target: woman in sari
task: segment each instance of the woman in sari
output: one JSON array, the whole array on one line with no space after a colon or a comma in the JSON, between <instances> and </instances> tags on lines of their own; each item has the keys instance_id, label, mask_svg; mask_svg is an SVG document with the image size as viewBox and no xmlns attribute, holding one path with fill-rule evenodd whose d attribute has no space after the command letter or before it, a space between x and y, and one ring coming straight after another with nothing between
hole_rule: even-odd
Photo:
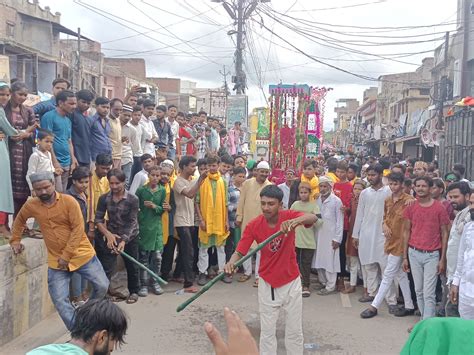
<instances>
[{"instance_id":1,"label":"woman in sari","mask_svg":"<svg viewBox=\"0 0 474 355\"><path fill-rule=\"evenodd\" d=\"M31 109L23 105L27 98L28 92L27 86L23 82L17 81L11 85L11 97L4 109L6 114L7 119L11 126L18 131L18 134L10 137L8 142L11 172L11 178L13 194L14 210L14 218L30 195L30 191L26 180L26 176L28 167L28 161L34 145L34 132L38 124L33 112Z\"/></svg>"}]
</instances>

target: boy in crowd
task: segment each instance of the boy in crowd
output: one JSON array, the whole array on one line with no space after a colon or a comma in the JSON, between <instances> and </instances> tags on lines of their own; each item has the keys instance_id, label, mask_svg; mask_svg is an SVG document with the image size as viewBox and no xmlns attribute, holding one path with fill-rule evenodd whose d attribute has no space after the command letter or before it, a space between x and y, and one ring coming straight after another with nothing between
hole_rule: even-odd
<instances>
[{"instance_id":1,"label":"boy in crowd","mask_svg":"<svg viewBox=\"0 0 474 355\"><path fill-rule=\"evenodd\" d=\"M208 173L202 184L196 197L195 204L200 221L199 240L199 262L198 260L199 275L198 284L202 286L207 282L207 270L209 266L208 248L216 246L219 272L223 272L226 259L225 250L225 244L226 240L229 235L229 230L227 206L228 206L227 184L219 171L219 158L216 156L212 156L207 159ZM229 283L232 281L227 274L222 281Z\"/></svg>"},{"instance_id":2,"label":"boy in crowd","mask_svg":"<svg viewBox=\"0 0 474 355\"><path fill-rule=\"evenodd\" d=\"M224 179L227 185L227 187L230 183L231 178L231 174L230 173L234 163L234 160L230 155L226 154L220 158L219 169L219 171L221 175Z\"/></svg>"},{"instance_id":3,"label":"boy in crowd","mask_svg":"<svg viewBox=\"0 0 474 355\"><path fill-rule=\"evenodd\" d=\"M132 116L133 108L128 105L123 105L122 111L120 115L122 150L121 157L121 170L125 173L126 177L126 184L127 190L130 186L131 182L130 178L133 165L133 157L139 152L140 146L139 148L140 143L137 137L137 133L135 128L130 124L130 121Z\"/></svg>"},{"instance_id":4,"label":"boy in crowd","mask_svg":"<svg viewBox=\"0 0 474 355\"><path fill-rule=\"evenodd\" d=\"M136 138L138 142L137 151L133 157L133 163L131 173L129 180L129 185L133 180L134 176L142 169L141 160L140 160L143 153L142 141L143 129L140 123L141 118L142 114L142 108L139 106L134 106L133 109L130 124L130 126L134 128L136 132Z\"/></svg>"},{"instance_id":5,"label":"boy in crowd","mask_svg":"<svg viewBox=\"0 0 474 355\"><path fill-rule=\"evenodd\" d=\"M315 228L323 222L319 218L317 224L310 228L306 228L303 226L298 226L295 231L296 235L296 239L295 243L296 249L296 256L301 276L302 288L302 297L309 297L311 293L310 290L310 284L311 266L314 254L316 249ZM292 210L309 213L321 216L319 208L315 201L310 201L311 187L308 183L302 182L299 186L299 200L294 203L291 207Z\"/></svg>"},{"instance_id":6,"label":"boy in crowd","mask_svg":"<svg viewBox=\"0 0 474 355\"><path fill-rule=\"evenodd\" d=\"M129 190L130 193L135 194L135 193L139 187L143 186L148 180L148 175L150 170L155 164L153 158L150 154L146 153L144 154L143 154L140 160L143 167L143 169L138 173L134 177Z\"/></svg>"},{"instance_id":7,"label":"boy in crowd","mask_svg":"<svg viewBox=\"0 0 474 355\"><path fill-rule=\"evenodd\" d=\"M111 143L108 137L110 133L111 128L108 115L110 110L110 100L105 97L96 97L95 102L96 113L91 119L90 142L91 159L94 163L98 154L105 154L112 155L112 148Z\"/></svg>"},{"instance_id":8,"label":"boy in crowd","mask_svg":"<svg viewBox=\"0 0 474 355\"><path fill-rule=\"evenodd\" d=\"M30 175L41 172L46 172L55 173L55 169L52 161L51 150L53 146L54 138L54 134L48 130L42 129L37 130L37 138L38 142L37 146L33 151L29 159L28 163L28 167L26 179L33 196L34 198L34 191L30 179Z\"/></svg>"},{"instance_id":9,"label":"boy in crowd","mask_svg":"<svg viewBox=\"0 0 474 355\"><path fill-rule=\"evenodd\" d=\"M163 250L163 239L162 222L161 217L164 210L163 206L166 196L166 192L165 187L159 184L161 177L160 168L156 166L151 166L148 171L148 183L137 189L136 194L139 201L139 211L138 215L139 233L139 258L141 263L151 268L156 274L160 273L162 259L161 254ZM140 270L140 288L138 295L145 298L148 294L149 278L146 271ZM153 279L151 286L153 291L157 296L164 293L157 281Z\"/></svg>"},{"instance_id":10,"label":"boy in crowd","mask_svg":"<svg viewBox=\"0 0 474 355\"><path fill-rule=\"evenodd\" d=\"M235 167L233 171L231 182L228 189L228 211L229 225L230 235L227 239L225 248L226 256L226 261L227 263L234 252L237 244L240 239L241 230L235 224L237 211L237 207L240 195L240 189L242 185L246 178L246 172L244 168L240 167ZM250 275L244 275L244 277L250 278Z\"/></svg>"}]
</instances>

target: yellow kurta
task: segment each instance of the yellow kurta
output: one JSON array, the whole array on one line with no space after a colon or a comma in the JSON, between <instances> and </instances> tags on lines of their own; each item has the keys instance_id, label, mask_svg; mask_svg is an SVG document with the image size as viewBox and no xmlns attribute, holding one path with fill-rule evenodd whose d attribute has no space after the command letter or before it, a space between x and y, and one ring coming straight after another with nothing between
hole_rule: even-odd
<instances>
[{"instance_id":1,"label":"yellow kurta","mask_svg":"<svg viewBox=\"0 0 474 355\"><path fill-rule=\"evenodd\" d=\"M333 183L339 182L339 178L337 177L335 173L329 172L325 175L328 177L333 181Z\"/></svg>"},{"instance_id":2,"label":"yellow kurta","mask_svg":"<svg viewBox=\"0 0 474 355\"><path fill-rule=\"evenodd\" d=\"M88 218L88 222L94 222L95 218L96 209L97 207L98 201L101 195L108 193L110 190L109 183L107 177L99 178L94 172L90 180L89 189L89 206L88 211L89 215Z\"/></svg>"}]
</instances>

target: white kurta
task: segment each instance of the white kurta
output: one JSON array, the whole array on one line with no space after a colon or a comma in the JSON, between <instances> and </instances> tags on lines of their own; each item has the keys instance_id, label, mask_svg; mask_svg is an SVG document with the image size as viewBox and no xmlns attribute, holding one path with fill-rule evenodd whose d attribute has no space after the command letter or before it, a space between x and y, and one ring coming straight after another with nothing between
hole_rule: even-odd
<instances>
[{"instance_id":1,"label":"white kurta","mask_svg":"<svg viewBox=\"0 0 474 355\"><path fill-rule=\"evenodd\" d=\"M359 258L362 265L374 263L384 264L386 257L384 254L384 247L385 239L383 233L383 229L384 203L385 199L391 195L391 190L387 185L377 190L370 187L362 191L359 200L352 238L359 239Z\"/></svg>"},{"instance_id":2,"label":"white kurta","mask_svg":"<svg viewBox=\"0 0 474 355\"><path fill-rule=\"evenodd\" d=\"M329 272L340 272L340 264L339 249L332 249L332 240L341 243L343 236L343 230L344 216L341 210L342 204L341 200L335 194L331 193L326 200L322 201L321 196L316 200L317 204L320 209L323 223L316 231L317 237L317 243L316 252L313 258L312 264L312 268L323 269Z\"/></svg>"},{"instance_id":3,"label":"white kurta","mask_svg":"<svg viewBox=\"0 0 474 355\"><path fill-rule=\"evenodd\" d=\"M463 233L460 241L457 264L453 280L453 285L459 286L459 310L461 318L466 319L474 320L474 222L471 221L465 225Z\"/></svg>"}]
</instances>

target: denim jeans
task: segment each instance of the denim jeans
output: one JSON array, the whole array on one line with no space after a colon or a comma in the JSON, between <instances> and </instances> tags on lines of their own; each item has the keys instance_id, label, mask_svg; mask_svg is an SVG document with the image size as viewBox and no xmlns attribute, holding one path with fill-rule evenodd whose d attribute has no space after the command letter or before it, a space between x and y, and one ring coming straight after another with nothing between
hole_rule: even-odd
<instances>
[{"instance_id":1,"label":"denim jeans","mask_svg":"<svg viewBox=\"0 0 474 355\"><path fill-rule=\"evenodd\" d=\"M131 178L130 180L132 168L133 164L134 163L130 162L126 164L121 166L121 170L122 170L126 177L126 189L128 190L130 186L131 182Z\"/></svg>"},{"instance_id":2,"label":"denim jeans","mask_svg":"<svg viewBox=\"0 0 474 355\"><path fill-rule=\"evenodd\" d=\"M167 158L173 161L175 160L176 156L176 149L174 148L170 148L168 149Z\"/></svg>"},{"instance_id":3,"label":"denim jeans","mask_svg":"<svg viewBox=\"0 0 474 355\"><path fill-rule=\"evenodd\" d=\"M74 320L74 309L69 300L69 285L73 273L66 270L60 270L48 268L48 290L55 307L66 326L68 330L71 330ZM104 297L107 291L109 285L109 281L97 257L95 255L93 258L74 272L79 274L91 283L92 289L91 299L97 298L99 299Z\"/></svg>"},{"instance_id":4,"label":"denim jeans","mask_svg":"<svg viewBox=\"0 0 474 355\"><path fill-rule=\"evenodd\" d=\"M87 280L78 273L77 272L73 272L71 278L71 296L74 297L79 297L83 294L86 289L87 285Z\"/></svg>"},{"instance_id":5,"label":"denim jeans","mask_svg":"<svg viewBox=\"0 0 474 355\"><path fill-rule=\"evenodd\" d=\"M160 274L162 259L161 253L159 250L153 251L148 251L139 249L139 261L158 275ZM157 281L149 275L147 271L140 269L140 286L142 287L149 286L149 281L151 277L151 284L153 285L157 283Z\"/></svg>"},{"instance_id":6,"label":"denim jeans","mask_svg":"<svg viewBox=\"0 0 474 355\"><path fill-rule=\"evenodd\" d=\"M439 261L439 251L436 251L424 253L411 248L409 248L409 256L410 268L413 276L418 307L421 313L422 320L435 317L436 309L436 299L435 292L437 280L437 268Z\"/></svg>"}]
</instances>

